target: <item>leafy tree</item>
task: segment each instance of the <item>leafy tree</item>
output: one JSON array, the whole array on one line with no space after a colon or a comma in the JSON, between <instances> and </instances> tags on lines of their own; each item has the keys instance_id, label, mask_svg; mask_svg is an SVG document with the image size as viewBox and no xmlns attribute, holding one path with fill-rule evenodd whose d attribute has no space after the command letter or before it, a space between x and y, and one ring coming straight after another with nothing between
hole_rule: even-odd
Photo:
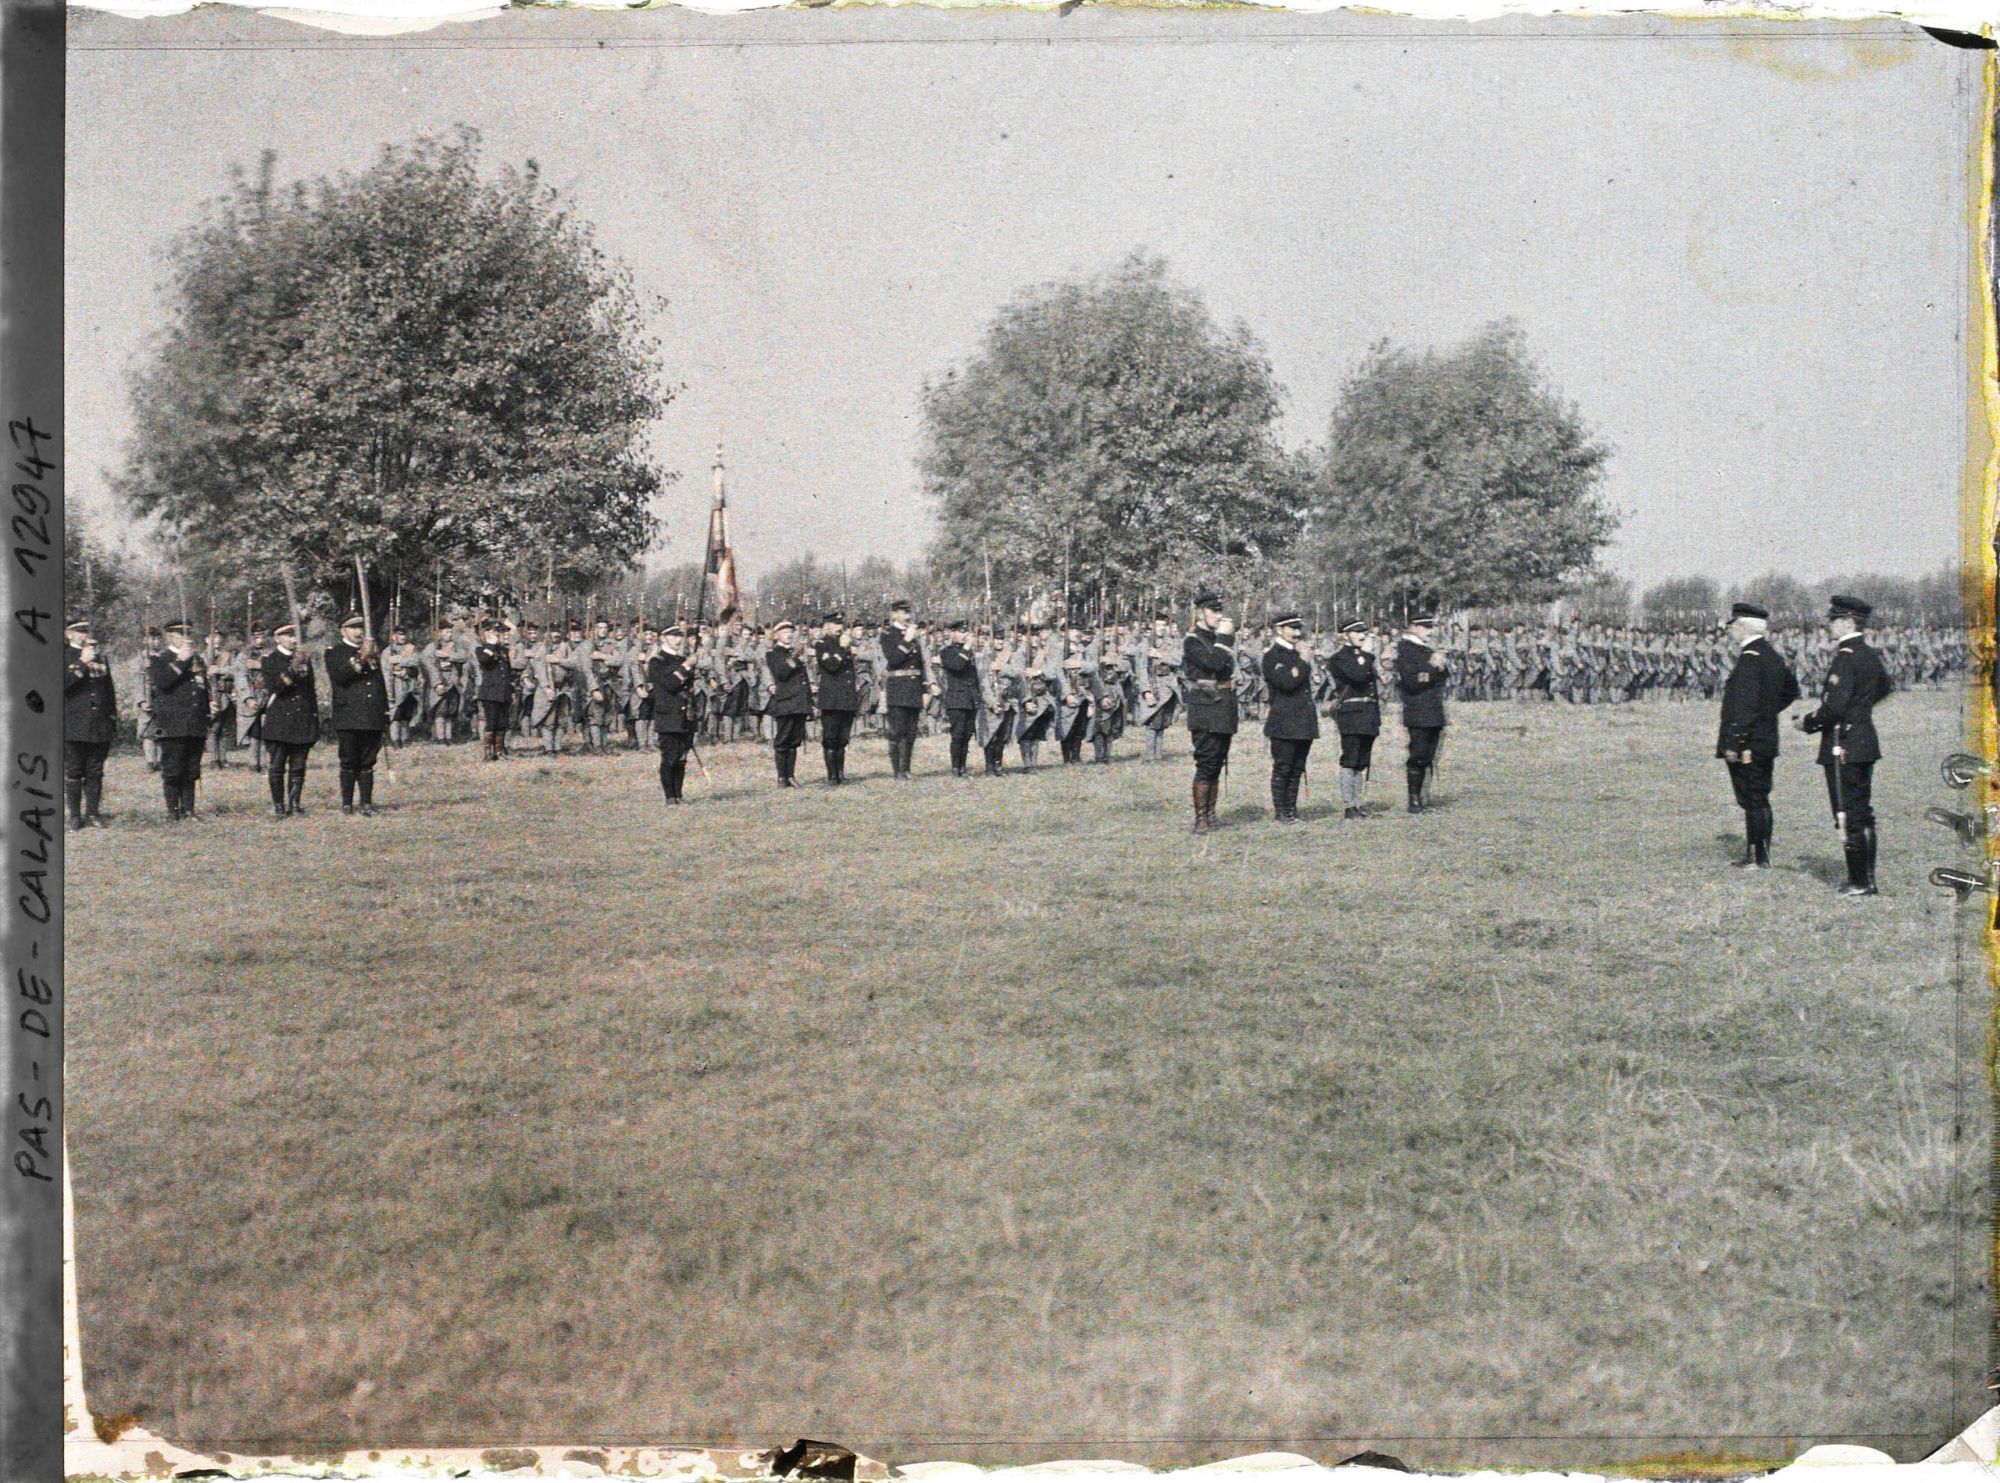
<instances>
[{"instance_id":1,"label":"leafy tree","mask_svg":"<svg viewBox=\"0 0 2000 1483\"><path fill-rule=\"evenodd\" d=\"M1280 395L1262 347L1243 326L1221 333L1196 295L1169 280L1163 260L1136 254L1107 274L1032 288L999 310L977 354L924 391L925 445L919 468L942 527L930 561L939 589L983 597L989 578L998 606L1010 612L1033 592L1067 593L1073 609L1102 604L1107 593L1246 576L1259 558L1278 555L1296 532L1306 473L1280 446L1274 433Z\"/></svg>"},{"instance_id":2,"label":"leafy tree","mask_svg":"<svg viewBox=\"0 0 2000 1483\"><path fill-rule=\"evenodd\" d=\"M157 352L135 377L133 450L117 487L136 512L159 515L181 551L239 571L293 561L302 582L342 593L354 553L367 559L378 606L397 581L429 591L442 571L457 589L539 592L550 555L557 585L571 591L628 566L654 535L653 497L665 481L646 456L641 434L672 397L660 384L659 347L640 330L643 306L626 269L610 264L533 164L484 175L476 132L464 130L385 150L367 171L275 188L271 154L254 177L236 171L232 187L171 250L171 321Z\"/></svg>"},{"instance_id":3,"label":"leafy tree","mask_svg":"<svg viewBox=\"0 0 2000 1483\"><path fill-rule=\"evenodd\" d=\"M1335 409L1310 524L1323 595L1337 604L1390 613L1418 606L1486 607L1553 599L1590 566L1619 521L1597 493L1610 450L1593 439L1574 406L1557 395L1528 356L1522 331L1502 320L1451 352L1402 350L1382 341L1373 347L1345 386Z\"/></svg>"},{"instance_id":4,"label":"leafy tree","mask_svg":"<svg viewBox=\"0 0 2000 1483\"><path fill-rule=\"evenodd\" d=\"M1662 628L1711 625L1724 616L1720 588L1712 578L1696 576L1668 579L1649 587L1641 599L1640 607L1643 620L1649 627Z\"/></svg>"}]
</instances>

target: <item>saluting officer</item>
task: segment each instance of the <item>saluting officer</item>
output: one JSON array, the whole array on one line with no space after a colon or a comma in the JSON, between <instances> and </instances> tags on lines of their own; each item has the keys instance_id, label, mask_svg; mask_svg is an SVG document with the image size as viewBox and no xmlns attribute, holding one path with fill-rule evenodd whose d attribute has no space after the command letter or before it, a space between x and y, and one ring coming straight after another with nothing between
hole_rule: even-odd
<instances>
[{"instance_id":1,"label":"saluting officer","mask_svg":"<svg viewBox=\"0 0 2000 1483\"><path fill-rule=\"evenodd\" d=\"M315 674L306 656L298 649L299 637L295 624L280 624L273 632L274 647L261 661L267 695L262 715L262 731L268 762L268 779L275 817L303 815L302 796L309 752L319 736L319 717Z\"/></svg>"},{"instance_id":2,"label":"saluting officer","mask_svg":"<svg viewBox=\"0 0 2000 1483\"><path fill-rule=\"evenodd\" d=\"M1364 644L1369 629L1365 621L1353 617L1339 626L1342 642L1327 662L1334 679L1333 717L1341 740L1339 783L1345 820L1365 818L1362 806L1372 759L1372 749L1381 727L1380 680L1376 657Z\"/></svg>"},{"instance_id":3,"label":"saluting officer","mask_svg":"<svg viewBox=\"0 0 2000 1483\"><path fill-rule=\"evenodd\" d=\"M785 788L795 788L796 754L804 738L813 707L810 677L802 648L794 646L795 626L790 620L779 620L770 630L771 645L765 659L774 685L765 711L774 724L774 754L778 784Z\"/></svg>"},{"instance_id":4,"label":"saluting officer","mask_svg":"<svg viewBox=\"0 0 2000 1483\"><path fill-rule=\"evenodd\" d=\"M325 651L324 660L331 688L331 719L337 742L342 814L355 814L357 789L360 814L373 817L374 769L388 724L387 692L378 647L365 633L365 621L361 613L352 613L342 620L339 640Z\"/></svg>"},{"instance_id":5,"label":"saluting officer","mask_svg":"<svg viewBox=\"0 0 2000 1483\"><path fill-rule=\"evenodd\" d=\"M1215 826L1214 812L1233 736L1238 726L1234 626L1224 610L1222 597L1213 591L1200 593L1195 600L1196 622L1183 641L1183 668L1186 684L1185 702L1195 762L1192 796L1195 833L1206 833Z\"/></svg>"},{"instance_id":6,"label":"saluting officer","mask_svg":"<svg viewBox=\"0 0 2000 1483\"><path fill-rule=\"evenodd\" d=\"M697 679L695 663L687 653L687 635L681 627L670 626L661 630L658 650L647 662L646 675L653 703L653 721L661 757L659 775L666 803L673 806L682 806L687 756L693 747L694 721L690 698Z\"/></svg>"},{"instance_id":7,"label":"saluting officer","mask_svg":"<svg viewBox=\"0 0 2000 1483\"><path fill-rule=\"evenodd\" d=\"M845 613L831 611L823 616L820 634L814 644L814 657L818 678L818 703L821 715L820 739L829 786L840 786L844 781L844 759L856 714L863 702Z\"/></svg>"},{"instance_id":8,"label":"saluting officer","mask_svg":"<svg viewBox=\"0 0 2000 1483\"><path fill-rule=\"evenodd\" d=\"M99 654L89 619L77 618L65 629L63 730L65 771L65 793L71 830L109 827L100 812L105 759L116 736L117 717L114 682L110 667Z\"/></svg>"},{"instance_id":9,"label":"saluting officer","mask_svg":"<svg viewBox=\"0 0 2000 1483\"><path fill-rule=\"evenodd\" d=\"M1769 869L1773 819L1769 802L1774 762L1779 753L1778 716L1799 698L1799 687L1791 667L1768 643L1768 611L1759 604L1735 602L1727 631L1740 650L1723 689L1716 755L1726 762L1735 799L1745 814L1746 851L1737 868Z\"/></svg>"},{"instance_id":10,"label":"saluting officer","mask_svg":"<svg viewBox=\"0 0 2000 1483\"><path fill-rule=\"evenodd\" d=\"M160 772L168 817L172 821L194 816L196 791L209 730L210 702L206 665L197 652L187 623L174 621L163 626L167 649L151 658L147 666L152 702L152 718L160 747Z\"/></svg>"},{"instance_id":11,"label":"saluting officer","mask_svg":"<svg viewBox=\"0 0 2000 1483\"><path fill-rule=\"evenodd\" d=\"M499 761L504 758L510 708L515 694L515 678L512 647L503 640L500 622L490 617L483 617L478 624L478 641L473 653L478 672L476 695L482 723L483 761Z\"/></svg>"},{"instance_id":12,"label":"saluting officer","mask_svg":"<svg viewBox=\"0 0 2000 1483\"><path fill-rule=\"evenodd\" d=\"M1436 621L1430 613L1420 613L1410 619L1396 650L1396 680L1402 699L1403 722L1409 739L1406 766L1409 813L1420 813L1425 809L1424 785L1434 763L1442 731L1446 727L1445 694L1449 670L1446 660L1430 644Z\"/></svg>"},{"instance_id":13,"label":"saluting officer","mask_svg":"<svg viewBox=\"0 0 2000 1483\"><path fill-rule=\"evenodd\" d=\"M1820 707L1799 719L1802 730L1819 735L1818 763L1825 771L1830 805L1843 839L1848 878L1838 893L1844 897L1875 896L1876 832L1872 804L1872 768L1882 755L1871 711L1896 689L1878 651L1868 644L1862 633L1873 607L1858 598L1837 595L1830 599L1828 618L1836 648L1825 678Z\"/></svg>"},{"instance_id":14,"label":"saluting officer","mask_svg":"<svg viewBox=\"0 0 2000 1483\"><path fill-rule=\"evenodd\" d=\"M910 604L902 599L891 603L890 622L881 632L880 645L883 660L888 733L893 780L909 780L914 746L925 695L925 667Z\"/></svg>"},{"instance_id":15,"label":"saluting officer","mask_svg":"<svg viewBox=\"0 0 2000 1483\"><path fill-rule=\"evenodd\" d=\"M949 726L950 765L954 777L967 777L969 751L982 707L982 693L977 661L967 642L967 619L955 616L945 625L947 642L940 648L936 659L944 677L939 691Z\"/></svg>"},{"instance_id":16,"label":"saluting officer","mask_svg":"<svg viewBox=\"0 0 2000 1483\"><path fill-rule=\"evenodd\" d=\"M1268 707L1264 727L1272 755L1271 792L1275 821L1281 824L1297 823L1297 801L1312 743L1320 735L1313 695L1313 658L1302 646L1305 628L1301 614L1286 612L1273 619L1274 638L1261 659L1261 674L1268 693Z\"/></svg>"}]
</instances>

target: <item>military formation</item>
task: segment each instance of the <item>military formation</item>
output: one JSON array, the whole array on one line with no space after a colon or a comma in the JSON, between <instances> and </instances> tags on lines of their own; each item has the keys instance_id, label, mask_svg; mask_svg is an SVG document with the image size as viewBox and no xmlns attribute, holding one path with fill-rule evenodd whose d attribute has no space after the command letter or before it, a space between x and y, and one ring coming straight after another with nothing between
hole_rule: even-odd
<instances>
[{"instance_id":1,"label":"military formation","mask_svg":"<svg viewBox=\"0 0 2000 1483\"><path fill-rule=\"evenodd\" d=\"M1272 818L1295 824L1311 751L1324 730L1338 738L1341 817L1361 820L1386 708L1400 713L1407 810L1422 813L1441 756L1449 703L1626 704L1722 699L1724 735L1718 746L1746 821L1746 865L1768 864L1776 718L1806 690L1847 702L1857 693L1857 645L1884 687L1941 685L1969 662L1963 635L1897 628L1860 640L1867 605L1841 597L1826 626L1777 637L1755 604L1738 604L1727 629L1656 632L1578 625L1539 629L1444 621L1424 612L1393 628L1353 617L1322 633L1297 610L1273 613L1246 638L1217 592L1200 593L1186 633L1163 612L1140 624L996 629L958 616L925 624L900 600L879 620L830 611L810 625L539 623L493 616L441 621L419 642L399 625L378 645L361 614L350 614L314 662L293 625L196 639L184 622L148 630L130 682L136 734L160 779L169 820L195 816L201 769L246 763L267 773L274 816L303 814L313 749L332 732L342 812L371 815L381 756L415 744L476 744L485 762L626 750L658 752L664 800L683 803L687 768L702 746L751 739L770 745L777 786L798 787L799 754L816 740L829 787L847 782L846 753L858 735L886 739L892 781L908 781L919 736L946 734L953 776L1039 767L1047 743L1063 764L1108 763L1129 733L1144 764L1164 761L1170 733L1185 728L1192 753L1193 829L1211 831L1236 732L1260 725L1270 752ZM120 689L86 620L68 629L65 721L71 827L102 825L103 759L121 734ZM1865 714L1823 706L1822 744L1857 887L1871 882L1874 845L1867 770L1877 749Z\"/></svg>"}]
</instances>

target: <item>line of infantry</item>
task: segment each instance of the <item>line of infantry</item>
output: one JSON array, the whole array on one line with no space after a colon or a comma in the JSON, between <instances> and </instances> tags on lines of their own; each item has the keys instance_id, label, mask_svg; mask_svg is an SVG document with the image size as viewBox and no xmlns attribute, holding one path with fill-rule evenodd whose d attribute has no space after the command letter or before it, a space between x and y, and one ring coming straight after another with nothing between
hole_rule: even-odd
<instances>
[{"instance_id":1,"label":"line of infantry","mask_svg":"<svg viewBox=\"0 0 2000 1483\"><path fill-rule=\"evenodd\" d=\"M964 618L920 628L908 603L894 603L887 623L852 625L844 613L827 613L809 641L790 620L756 630L570 626L567 636L488 616L476 622L468 645L445 623L421 646L400 629L379 649L353 614L321 658L331 714L323 720L317 676L291 624L234 646L214 635L201 650L183 622L149 632L139 680L141 740L161 780L170 820L193 815L204 750L223 766L237 740L268 773L274 815L300 814L308 759L326 724L336 734L342 810L373 814L374 771L384 747L477 734L486 758L560 754L566 736L580 731L585 750L658 746L665 798L683 801L686 763L700 741L741 735L750 723L771 742L779 785L797 786L797 753L816 733L830 786L846 781L846 752L856 732L877 725L888 738L892 778L907 779L916 738L929 726L949 733L952 772L964 777L975 744L990 775L1002 772L1009 745L1029 771L1051 741L1065 762L1106 762L1128 728L1144 737L1143 761L1162 761L1166 735L1184 717L1194 751L1194 828L1210 830L1233 735L1260 717L1271 749L1273 817L1294 823L1308 755L1326 715L1340 738L1343 818L1360 818L1386 693L1403 707L1408 809L1422 812L1445 725L1446 698L1551 695L1546 668L1518 684L1475 628L1450 647L1432 614L1417 614L1397 638L1358 618L1339 624L1337 641L1309 640L1301 613L1274 614L1254 644L1240 644L1218 593L1200 595L1192 631L1176 637L1163 613L1144 629L976 631ZM1764 609L1737 603L1725 635L1701 639L1702 652L1739 648L1728 674L1696 666L1683 688L1723 694L1724 757L1746 819L1746 865L1769 865L1769 767L1776 754L1775 716L1798 696L1799 676L1781 659L1784 681L1746 701L1743 687L1774 650ZM119 731L115 683L85 619L68 627L65 721L71 827L101 825L103 760ZM1838 724L1859 729L1822 742L1855 889L1872 891L1875 847L1868 774L1878 748L1866 713ZM1803 634L1808 676L1836 704L1856 694L1852 657L1868 605L1837 598L1823 636ZM1922 630L1901 647L1916 683L1936 682L1954 666L1948 645ZM1886 695L1896 682L1880 648L1862 645ZM1458 671L1484 653L1486 681L1470 685ZM1739 737L1746 705L1771 711Z\"/></svg>"}]
</instances>

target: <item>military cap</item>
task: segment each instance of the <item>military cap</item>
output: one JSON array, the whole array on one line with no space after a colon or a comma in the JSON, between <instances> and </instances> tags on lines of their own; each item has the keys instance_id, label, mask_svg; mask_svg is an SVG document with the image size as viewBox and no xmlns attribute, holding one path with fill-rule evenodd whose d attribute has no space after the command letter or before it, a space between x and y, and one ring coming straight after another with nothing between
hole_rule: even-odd
<instances>
[{"instance_id":1,"label":"military cap","mask_svg":"<svg viewBox=\"0 0 2000 1483\"><path fill-rule=\"evenodd\" d=\"M88 634L91 630L91 621L86 617L78 617L69 621L64 629L65 633L74 633L78 632Z\"/></svg>"},{"instance_id":2,"label":"military cap","mask_svg":"<svg viewBox=\"0 0 2000 1483\"><path fill-rule=\"evenodd\" d=\"M291 623L285 623L279 625L272 630L272 637L297 636L297 626Z\"/></svg>"},{"instance_id":3,"label":"military cap","mask_svg":"<svg viewBox=\"0 0 2000 1483\"><path fill-rule=\"evenodd\" d=\"M1408 622L1411 627L1424 626L1434 626L1436 621L1435 615L1428 611L1420 611L1408 618Z\"/></svg>"},{"instance_id":4,"label":"military cap","mask_svg":"<svg viewBox=\"0 0 2000 1483\"><path fill-rule=\"evenodd\" d=\"M1295 611L1286 611L1273 617L1268 620L1270 626L1275 627L1294 626L1303 626L1303 617Z\"/></svg>"},{"instance_id":5,"label":"military cap","mask_svg":"<svg viewBox=\"0 0 2000 1483\"><path fill-rule=\"evenodd\" d=\"M1350 618L1339 624L1338 631L1343 634L1355 632L1365 632L1368 626L1367 622L1360 618Z\"/></svg>"},{"instance_id":6,"label":"military cap","mask_svg":"<svg viewBox=\"0 0 2000 1483\"><path fill-rule=\"evenodd\" d=\"M342 619L340 627L343 632L350 628L365 626L366 621L360 612L351 612Z\"/></svg>"},{"instance_id":7,"label":"military cap","mask_svg":"<svg viewBox=\"0 0 2000 1483\"><path fill-rule=\"evenodd\" d=\"M1195 597L1194 604L1195 608L1218 610L1222 609L1224 601L1220 594L1211 590L1202 592Z\"/></svg>"},{"instance_id":8,"label":"military cap","mask_svg":"<svg viewBox=\"0 0 2000 1483\"><path fill-rule=\"evenodd\" d=\"M168 635L188 635L190 631L190 625L184 621L174 620L163 625L162 633Z\"/></svg>"},{"instance_id":9,"label":"military cap","mask_svg":"<svg viewBox=\"0 0 2000 1483\"><path fill-rule=\"evenodd\" d=\"M1829 618L1842 617L1850 618L1858 624L1865 622L1872 613L1872 605L1862 600L1849 596L1835 595L1829 598Z\"/></svg>"},{"instance_id":10,"label":"military cap","mask_svg":"<svg viewBox=\"0 0 2000 1483\"><path fill-rule=\"evenodd\" d=\"M1767 609L1757 604L1739 601L1731 604L1731 618L1748 617L1767 621L1770 615Z\"/></svg>"},{"instance_id":11,"label":"military cap","mask_svg":"<svg viewBox=\"0 0 2000 1483\"><path fill-rule=\"evenodd\" d=\"M961 629L969 627L969 619L961 615L948 618L942 626L949 629Z\"/></svg>"},{"instance_id":12,"label":"military cap","mask_svg":"<svg viewBox=\"0 0 2000 1483\"><path fill-rule=\"evenodd\" d=\"M782 630L795 630L796 624L790 619L780 619L772 624L768 630L773 636Z\"/></svg>"},{"instance_id":13,"label":"military cap","mask_svg":"<svg viewBox=\"0 0 2000 1483\"><path fill-rule=\"evenodd\" d=\"M832 611L823 614L820 620L821 624L830 623L846 623L845 613L838 611Z\"/></svg>"},{"instance_id":14,"label":"military cap","mask_svg":"<svg viewBox=\"0 0 2000 1483\"><path fill-rule=\"evenodd\" d=\"M891 612L912 612L912 605L905 599L897 598L888 605Z\"/></svg>"}]
</instances>

